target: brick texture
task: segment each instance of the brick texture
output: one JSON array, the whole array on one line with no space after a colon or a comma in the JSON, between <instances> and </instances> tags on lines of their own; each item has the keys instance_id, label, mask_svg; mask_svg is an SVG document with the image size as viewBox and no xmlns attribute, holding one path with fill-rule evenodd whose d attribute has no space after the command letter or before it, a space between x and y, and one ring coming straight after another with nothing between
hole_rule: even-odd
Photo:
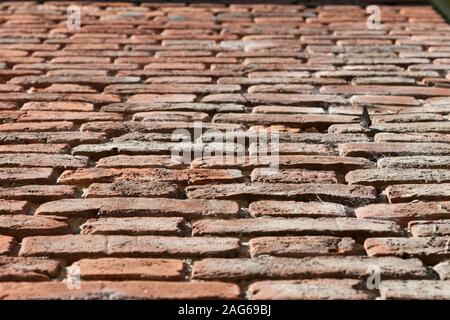
<instances>
[{"instance_id":1,"label":"brick texture","mask_svg":"<svg viewBox=\"0 0 450 320\"><path fill-rule=\"evenodd\" d=\"M15 1L1 2L0 8L0 299L449 299L450 219L450 25L424 0L374 1L369 5L381 5L381 27L375 31L368 28L368 1L354 1L350 4L325 4L326 1L255 3L236 1L178 3L89 1L77 3L81 11L81 28L71 29L66 25L68 1ZM81 289L70 289L67 282L73 270L80 270ZM373 289L366 281L379 267L381 287Z\"/></svg>"}]
</instances>

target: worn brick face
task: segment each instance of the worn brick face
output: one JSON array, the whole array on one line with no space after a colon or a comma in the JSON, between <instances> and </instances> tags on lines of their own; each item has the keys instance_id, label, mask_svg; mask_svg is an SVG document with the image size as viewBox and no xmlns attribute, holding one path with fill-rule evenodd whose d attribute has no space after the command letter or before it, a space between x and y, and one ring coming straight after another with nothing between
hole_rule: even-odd
<instances>
[{"instance_id":1,"label":"worn brick face","mask_svg":"<svg viewBox=\"0 0 450 320\"><path fill-rule=\"evenodd\" d=\"M94 1L82 2L81 30L67 29L67 1L3 1L0 7L0 299L426 299L447 299L449 286L450 184L450 59L449 24L425 0L386 1L381 6L381 30L368 30L368 2L357 0L349 4L329 4L313 0L306 3L190 3L162 3ZM81 270L81 290L68 289L67 279L78 266ZM366 281L377 266L381 272L381 287L371 290Z\"/></svg>"}]
</instances>

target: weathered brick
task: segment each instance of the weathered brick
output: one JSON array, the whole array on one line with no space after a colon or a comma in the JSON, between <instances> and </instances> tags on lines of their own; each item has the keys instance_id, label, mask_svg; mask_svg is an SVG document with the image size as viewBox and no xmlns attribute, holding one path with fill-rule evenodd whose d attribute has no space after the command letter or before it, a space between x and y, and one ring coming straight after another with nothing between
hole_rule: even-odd
<instances>
[{"instance_id":1,"label":"weathered brick","mask_svg":"<svg viewBox=\"0 0 450 320\"><path fill-rule=\"evenodd\" d=\"M4 215L4 214L8 215L19 214L26 214L29 209L30 205L28 201L22 201L8 200L0 199L0 215Z\"/></svg>"},{"instance_id":2,"label":"weathered brick","mask_svg":"<svg viewBox=\"0 0 450 320\"><path fill-rule=\"evenodd\" d=\"M81 226L81 234L118 235L183 235L186 226L183 218L146 218L148 217L140 218L133 217L131 218L111 218L91 219L89 220Z\"/></svg>"},{"instance_id":3,"label":"weathered brick","mask_svg":"<svg viewBox=\"0 0 450 320\"><path fill-rule=\"evenodd\" d=\"M28 153L24 154L20 153L5 153L0 158L0 166L5 167L49 167L58 168L73 169L83 167L87 167L89 162L87 157L79 156L74 156L62 154L50 154Z\"/></svg>"},{"instance_id":4,"label":"weathered brick","mask_svg":"<svg viewBox=\"0 0 450 320\"><path fill-rule=\"evenodd\" d=\"M68 121L56 121L52 122L36 122L6 123L0 124L0 132L23 131L39 132L44 131L70 131L73 127L73 123Z\"/></svg>"},{"instance_id":5,"label":"weathered brick","mask_svg":"<svg viewBox=\"0 0 450 320\"><path fill-rule=\"evenodd\" d=\"M209 121L209 115L205 113L197 112L178 112L174 111L170 112L159 112L145 112L135 113L132 120L139 121L179 121L183 122L194 121Z\"/></svg>"},{"instance_id":6,"label":"weathered brick","mask_svg":"<svg viewBox=\"0 0 450 320\"><path fill-rule=\"evenodd\" d=\"M112 183L94 183L89 186L85 193L85 197L90 198L115 197L126 197L130 196L145 197L153 197L157 198L161 197L176 198L181 194L178 185L172 183L152 181L137 182L130 180L119 180Z\"/></svg>"},{"instance_id":7,"label":"weathered brick","mask_svg":"<svg viewBox=\"0 0 450 320\"><path fill-rule=\"evenodd\" d=\"M381 123L373 124L369 129L365 129L358 124L349 124L345 125L341 124L336 124L332 125L328 128L328 132L338 134L357 133L378 132L405 133L450 133L450 122L416 122L414 123Z\"/></svg>"},{"instance_id":8,"label":"weathered brick","mask_svg":"<svg viewBox=\"0 0 450 320\"><path fill-rule=\"evenodd\" d=\"M408 224L408 228L413 236L417 237L446 236L450 236L450 220L442 220L424 221L418 220L420 221L410 221Z\"/></svg>"},{"instance_id":9,"label":"weathered brick","mask_svg":"<svg viewBox=\"0 0 450 320\"><path fill-rule=\"evenodd\" d=\"M90 121L119 121L123 119L122 115L117 113L97 112L89 112L67 111L29 111L20 117L18 121L24 122L41 121L70 121L76 123L80 123Z\"/></svg>"},{"instance_id":10,"label":"weathered brick","mask_svg":"<svg viewBox=\"0 0 450 320\"><path fill-rule=\"evenodd\" d=\"M360 96L352 96L349 101L354 105L364 105L368 106L387 105L415 106L419 106L421 104L416 99L410 96L392 96L370 95L364 95Z\"/></svg>"},{"instance_id":11,"label":"weathered brick","mask_svg":"<svg viewBox=\"0 0 450 320\"><path fill-rule=\"evenodd\" d=\"M450 155L450 150L449 145L444 143L406 143L347 143L339 145L339 151L340 155L344 156L367 157L374 157L403 156L430 155Z\"/></svg>"},{"instance_id":12,"label":"weathered brick","mask_svg":"<svg viewBox=\"0 0 450 320\"><path fill-rule=\"evenodd\" d=\"M156 112L160 111L169 112L183 112L181 111L210 113L217 112L241 112L245 111L245 107L243 105L235 104L213 104L194 102L190 103L176 102L147 102L135 103L115 103L106 105L101 108L101 111L108 112L133 113L144 112Z\"/></svg>"},{"instance_id":13,"label":"weathered brick","mask_svg":"<svg viewBox=\"0 0 450 320\"><path fill-rule=\"evenodd\" d=\"M389 221L363 220L352 218L318 218L314 219L310 218L252 218L250 219L239 219L221 220L219 224L217 220L201 220L194 223L192 227L192 231L193 235L242 235L249 236L272 235L321 235L344 236L367 237L372 234L383 235L398 235L401 229L394 223Z\"/></svg>"},{"instance_id":14,"label":"weathered brick","mask_svg":"<svg viewBox=\"0 0 450 320\"><path fill-rule=\"evenodd\" d=\"M297 169L285 169L273 170L269 168L257 168L252 171L251 176L251 182L265 182L274 183L278 182L285 183L336 183L338 182L336 174L332 171L317 171Z\"/></svg>"},{"instance_id":15,"label":"weathered brick","mask_svg":"<svg viewBox=\"0 0 450 320\"><path fill-rule=\"evenodd\" d=\"M3 294L1 298L9 300L29 300L33 299L70 300L84 300L88 298L97 300L144 299L237 299L240 293L237 285L228 283L214 282L169 282L147 281L131 281L121 282L113 281L109 282L85 281L80 284L82 289L78 290L69 289L65 283L61 282L21 283L15 283L7 282L0 284L0 290Z\"/></svg>"},{"instance_id":16,"label":"weathered brick","mask_svg":"<svg viewBox=\"0 0 450 320\"><path fill-rule=\"evenodd\" d=\"M368 255L372 257L387 256L395 256L403 258L419 258L426 263L436 263L450 258L449 244L450 240L449 237L416 237L412 238L370 238L365 241L364 246Z\"/></svg>"},{"instance_id":17,"label":"weathered brick","mask_svg":"<svg viewBox=\"0 0 450 320\"><path fill-rule=\"evenodd\" d=\"M102 158L97 162L97 167L112 168L155 168L159 167L168 168L174 168L181 167L183 162L182 157L176 157L165 155L137 155L133 156L123 155L117 155L119 156L114 156Z\"/></svg>"},{"instance_id":18,"label":"weathered brick","mask_svg":"<svg viewBox=\"0 0 450 320\"><path fill-rule=\"evenodd\" d=\"M92 217L96 216L107 217L150 217L154 216L158 217L175 216L190 218L215 217L229 218L237 216L239 208L235 202L226 200L218 200L188 199L184 200L157 198L133 198L99 198L77 199L66 199L49 202L43 204L38 207L35 213L37 215L51 215L71 217Z\"/></svg>"},{"instance_id":19,"label":"weathered brick","mask_svg":"<svg viewBox=\"0 0 450 320\"><path fill-rule=\"evenodd\" d=\"M434 270L438 273L441 280L450 280L450 261L447 261L440 263L433 267Z\"/></svg>"},{"instance_id":20,"label":"weathered brick","mask_svg":"<svg viewBox=\"0 0 450 320\"><path fill-rule=\"evenodd\" d=\"M409 157L403 157L383 158L378 161L378 167L381 168L408 169L412 168L423 169L450 169L450 156L411 156Z\"/></svg>"},{"instance_id":21,"label":"weathered brick","mask_svg":"<svg viewBox=\"0 0 450 320\"><path fill-rule=\"evenodd\" d=\"M380 294L382 299L389 300L393 299L406 300L446 300L450 299L450 294L448 289L450 285L450 281L422 280L391 280L389 281L382 281L380 287Z\"/></svg>"},{"instance_id":22,"label":"weathered brick","mask_svg":"<svg viewBox=\"0 0 450 320\"><path fill-rule=\"evenodd\" d=\"M247 259L243 258L239 259L224 259L212 258L204 259L194 263L193 268L193 279L211 280L215 279L220 280L235 281L261 279L296 279L319 278L366 278L370 273L370 267L377 266L385 279L396 278L428 278L428 272L420 260L416 259L402 259L395 257L379 257L375 258L369 257L352 256L340 257L311 257L303 258L267 257L262 257Z\"/></svg>"},{"instance_id":23,"label":"weathered brick","mask_svg":"<svg viewBox=\"0 0 450 320\"><path fill-rule=\"evenodd\" d=\"M377 133L374 138L374 141L379 143L382 142L425 142L446 143L450 143L450 134L429 133L419 134L405 134L383 133Z\"/></svg>"},{"instance_id":24,"label":"weathered brick","mask_svg":"<svg viewBox=\"0 0 450 320\"><path fill-rule=\"evenodd\" d=\"M56 172L51 168L16 168L18 167L10 168L0 168L0 185L6 185L29 184L41 184L49 183L53 182L56 178Z\"/></svg>"},{"instance_id":25,"label":"weathered brick","mask_svg":"<svg viewBox=\"0 0 450 320\"><path fill-rule=\"evenodd\" d=\"M250 253L252 257L264 255L295 257L331 255L354 255L360 253L361 251L359 247L352 238L342 238L327 236L306 236L302 237L268 237L254 238L249 241Z\"/></svg>"},{"instance_id":26,"label":"weathered brick","mask_svg":"<svg viewBox=\"0 0 450 320\"><path fill-rule=\"evenodd\" d=\"M62 131L60 132L14 132L0 133L0 141L4 144L15 144L38 143L66 143L72 146L81 143L97 143L102 142L106 140L106 135L103 133L83 133L76 131Z\"/></svg>"},{"instance_id":27,"label":"weathered brick","mask_svg":"<svg viewBox=\"0 0 450 320\"><path fill-rule=\"evenodd\" d=\"M373 293L369 292L361 281L354 279L317 279L313 280L272 281L262 281L251 284L249 287L250 298L253 300L344 300L364 300L373 298Z\"/></svg>"},{"instance_id":28,"label":"weathered brick","mask_svg":"<svg viewBox=\"0 0 450 320\"><path fill-rule=\"evenodd\" d=\"M134 258L101 258L99 259L81 259L72 265L80 268L80 275L82 280L182 280L183 276L183 263L181 260L169 259L156 259Z\"/></svg>"},{"instance_id":29,"label":"weathered brick","mask_svg":"<svg viewBox=\"0 0 450 320\"><path fill-rule=\"evenodd\" d=\"M28 257L14 257L0 256L0 264L2 267L0 270L0 281L6 282L7 281L47 281L55 277L59 274L61 267L61 262L56 260L52 260L40 258Z\"/></svg>"},{"instance_id":30,"label":"weathered brick","mask_svg":"<svg viewBox=\"0 0 450 320\"><path fill-rule=\"evenodd\" d=\"M69 145L65 144L11 144L7 145L0 145L0 153L46 153L50 154L57 153L68 153L69 149Z\"/></svg>"},{"instance_id":31,"label":"weathered brick","mask_svg":"<svg viewBox=\"0 0 450 320\"><path fill-rule=\"evenodd\" d=\"M190 186L185 189L188 198L225 199L235 199L244 198L247 200L259 199L286 200L315 200L319 199L325 201L336 201L362 203L375 201L377 197L376 190L370 186L362 186L338 184L318 184L314 183L296 184L286 184L255 182L257 183L229 184L219 184L199 186Z\"/></svg>"},{"instance_id":32,"label":"weathered brick","mask_svg":"<svg viewBox=\"0 0 450 320\"><path fill-rule=\"evenodd\" d=\"M425 220L443 219L450 217L450 202L413 202L409 203L387 204L373 204L363 207L357 208L355 211L356 217L364 219L371 219L392 220L402 225L406 225L409 221L418 219Z\"/></svg>"},{"instance_id":33,"label":"weathered brick","mask_svg":"<svg viewBox=\"0 0 450 320\"><path fill-rule=\"evenodd\" d=\"M318 170L331 170L339 172L347 172L351 170L374 167L373 162L363 158L328 156L283 155L275 156L273 155L263 156L240 157L227 158L221 157L206 157L194 159L191 164L191 168L209 168L213 169L226 168L230 168L249 170L259 167L266 167L273 163L277 163L280 168L296 168Z\"/></svg>"},{"instance_id":34,"label":"weathered brick","mask_svg":"<svg viewBox=\"0 0 450 320\"><path fill-rule=\"evenodd\" d=\"M42 235L64 234L65 233L70 232L69 224L62 218L38 216L18 215L2 215L0 218L0 233L4 235L9 235L18 239L29 236Z\"/></svg>"},{"instance_id":35,"label":"weathered brick","mask_svg":"<svg viewBox=\"0 0 450 320\"><path fill-rule=\"evenodd\" d=\"M239 248L239 239L235 238L201 237L134 236L76 235L64 235L60 236L44 236L28 237L23 239L21 248L19 254L21 256L44 256L62 258L68 260L75 260L80 258L115 257L137 257L164 256L191 257L202 257L207 256L230 257L235 256Z\"/></svg>"},{"instance_id":36,"label":"weathered brick","mask_svg":"<svg viewBox=\"0 0 450 320\"><path fill-rule=\"evenodd\" d=\"M38 202L49 201L67 198L75 198L78 194L78 189L73 186L69 186L43 185L26 185L22 186L7 188L0 188L0 198L6 199L17 200L26 200L34 202Z\"/></svg>"},{"instance_id":37,"label":"weathered brick","mask_svg":"<svg viewBox=\"0 0 450 320\"><path fill-rule=\"evenodd\" d=\"M3 255L9 255L13 249L15 247L16 243L15 239L13 237L0 235L0 256Z\"/></svg>"},{"instance_id":38,"label":"weathered brick","mask_svg":"<svg viewBox=\"0 0 450 320\"><path fill-rule=\"evenodd\" d=\"M27 102L22 106L21 110L31 111L29 110L38 111L94 111L94 106L92 103L80 102Z\"/></svg>"},{"instance_id":39,"label":"weathered brick","mask_svg":"<svg viewBox=\"0 0 450 320\"><path fill-rule=\"evenodd\" d=\"M319 217L345 217L353 215L353 211L349 208L341 204L325 202L306 202L284 201L263 201L252 202L249 206L250 214L255 217L265 216L284 217L310 217L314 218Z\"/></svg>"},{"instance_id":40,"label":"weathered brick","mask_svg":"<svg viewBox=\"0 0 450 320\"><path fill-rule=\"evenodd\" d=\"M442 88L419 87L413 86L401 86L367 85L360 85L356 86L348 85L337 85L335 86L322 86L319 92L326 94L343 94L352 95L356 94L383 95L389 95L410 96L419 97L442 96L446 96L450 95L450 89Z\"/></svg>"},{"instance_id":41,"label":"weathered brick","mask_svg":"<svg viewBox=\"0 0 450 320\"><path fill-rule=\"evenodd\" d=\"M391 184L425 183L435 183L450 182L450 170L438 169L399 169L383 168L381 169L367 169L351 171L345 176L345 180L350 184L370 185L379 187Z\"/></svg>"},{"instance_id":42,"label":"weathered brick","mask_svg":"<svg viewBox=\"0 0 450 320\"><path fill-rule=\"evenodd\" d=\"M315 144L297 143L282 143L284 142L276 144L278 154L288 154L311 155L332 155L334 152L334 148L328 145ZM269 143L261 149L261 145L256 143L252 143L249 147L249 156L265 153L267 154L269 150L274 150L273 143Z\"/></svg>"},{"instance_id":43,"label":"weathered brick","mask_svg":"<svg viewBox=\"0 0 450 320\"><path fill-rule=\"evenodd\" d=\"M450 201L450 183L444 183L436 184L428 183L426 184L410 184L396 185L388 186L383 193L386 195L390 203L405 202L413 201L417 200L426 201Z\"/></svg>"}]
</instances>

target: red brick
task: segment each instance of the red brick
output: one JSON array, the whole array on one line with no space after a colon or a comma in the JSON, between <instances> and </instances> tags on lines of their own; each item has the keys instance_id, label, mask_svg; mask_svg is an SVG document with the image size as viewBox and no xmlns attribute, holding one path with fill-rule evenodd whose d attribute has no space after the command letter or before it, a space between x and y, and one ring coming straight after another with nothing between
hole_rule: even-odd
<instances>
[{"instance_id":1,"label":"red brick","mask_svg":"<svg viewBox=\"0 0 450 320\"><path fill-rule=\"evenodd\" d=\"M342 97L335 95L309 95L287 94L259 93L253 93L251 94L213 94L205 96L200 100L203 102L218 102L241 103L249 102L257 104L315 104L313 105L322 104L342 104L346 102Z\"/></svg>"},{"instance_id":2,"label":"red brick","mask_svg":"<svg viewBox=\"0 0 450 320\"><path fill-rule=\"evenodd\" d=\"M328 145L322 144L317 144L295 143L285 143L277 143L276 145L279 154L283 155L287 154L310 155L330 155L330 156L334 154L334 148ZM255 155L266 152L274 149L273 143L268 143L267 147L260 150L260 146L256 143L252 143L249 147L249 156Z\"/></svg>"},{"instance_id":3,"label":"red brick","mask_svg":"<svg viewBox=\"0 0 450 320\"><path fill-rule=\"evenodd\" d=\"M64 121L56 122L38 122L16 123L8 123L0 124L0 132L23 131L38 131L36 132L45 131L60 131L71 130L73 126L73 122Z\"/></svg>"},{"instance_id":4,"label":"red brick","mask_svg":"<svg viewBox=\"0 0 450 320\"><path fill-rule=\"evenodd\" d=\"M369 292L361 281L353 279L316 279L314 280L271 281L262 281L251 284L249 288L250 296L251 300L364 300L373 298L373 293Z\"/></svg>"},{"instance_id":5,"label":"red brick","mask_svg":"<svg viewBox=\"0 0 450 320\"><path fill-rule=\"evenodd\" d=\"M442 219L450 217L450 202L413 202L409 203L389 204L374 204L355 209L355 213L358 218L370 219L393 220L402 225L406 225L410 220L427 220Z\"/></svg>"},{"instance_id":6,"label":"red brick","mask_svg":"<svg viewBox=\"0 0 450 320\"><path fill-rule=\"evenodd\" d=\"M446 143L450 143L450 135L448 134L431 133L417 134L405 134L383 133L377 133L374 138L375 142L427 142Z\"/></svg>"},{"instance_id":7,"label":"red brick","mask_svg":"<svg viewBox=\"0 0 450 320\"><path fill-rule=\"evenodd\" d=\"M93 133L95 132L84 133L73 131L63 131L59 132L14 132L0 133L0 141L4 144L16 144L39 143L66 143L70 145L75 145L81 143L97 143L102 142L106 140L106 135L103 133Z\"/></svg>"},{"instance_id":8,"label":"red brick","mask_svg":"<svg viewBox=\"0 0 450 320\"><path fill-rule=\"evenodd\" d=\"M26 214L29 209L29 205L30 205L27 201L23 201L7 200L0 199L0 215L7 214L7 215L14 214Z\"/></svg>"},{"instance_id":9,"label":"red brick","mask_svg":"<svg viewBox=\"0 0 450 320\"><path fill-rule=\"evenodd\" d=\"M61 261L39 258L27 257L14 257L0 256L0 264L2 267L0 270L0 281L4 282L11 281L47 281L55 277L59 274L61 267Z\"/></svg>"},{"instance_id":10,"label":"red brick","mask_svg":"<svg viewBox=\"0 0 450 320\"><path fill-rule=\"evenodd\" d=\"M9 255L15 247L16 243L15 239L13 237L0 235L0 256L3 255Z\"/></svg>"},{"instance_id":11,"label":"red brick","mask_svg":"<svg viewBox=\"0 0 450 320\"><path fill-rule=\"evenodd\" d=\"M27 111L31 110L36 111L93 111L94 107L92 103L80 102L28 102L23 105L21 109Z\"/></svg>"},{"instance_id":12,"label":"red brick","mask_svg":"<svg viewBox=\"0 0 450 320\"><path fill-rule=\"evenodd\" d=\"M389 186L385 189L384 193L387 197L390 203L407 202L416 200L427 201L450 201L450 183L440 183L436 184L428 183L426 184L411 184L395 185Z\"/></svg>"},{"instance_id":13,"label":"red brick","mask_svg":"<svg viewBox=\"0 0 450 320\"><path fill-rule=\"evenodd\" d=\"M66 144L20 144L16 145L0 145L0 153L68 153L70 147Z\"/></svg>"},{"instance_id":14,"label":"red brick","mask_svg":"<svg viewBox=\"0 0 450 320\"><path fill-rule=\"evenodd\" d=\"M21 116L18 121L24 122L39 121L71 121L76 123L90 121L118 121L122 120L122 115L113 113L91 112L81 112L73 111L75 112L65 111L28 111L25 115Z\"/></svg>"},{"instance_id":15,"label":"red brick","mask_svg":"<svg viewBox=\"0 0 450 320\"><path fill-rule=\"evenodd\" d=\"M140 183L130 180L121 180L111 183L94 183L89 186L85 193L85 197L90 198L115 197L134 197L132 196L141 197L158 198L162 197L175 198L179 197L180 191L178 185L166 182L146 181Z\"/></svg>"},{"instance_id":16,"label":"red brick","mask_svg":"<svg viewBox=\"0 0 450 320\"><path fill-rule=\"evenodd\" d=\"M400 228L394 223L389 221L363 220L352 218L319 218L315 219L309 218L251 218L249 219L239 219L221 220L220 223L216 220L208 220L206 219L195 222L192 227L192 233L199 236L210 235L244 235L248 236L283 235L323 235L342 236L365 237L375 234L382 235L398 235Z\"/></svg>"},{"instance_id":17,"label":"red brick","mask_svg":"<svg viewBox=\"0 0 450 320\"><path fill-rule=\"evenodd\" d=\"M164 95L156 94L137 94L132 96L127 99L127 102L132 103L151 103L172 102L193 102L196 96L192 94L162 94Z\"/></svg>"},{"instance_id":18,"label":"red brick","mask_svg":"<svg viewBox=\"0 0 450 320\"><path fill-rule=\"evenodd\" d=\"M360 253L361 251L359 247L352 238L342 238L327 236L305 236L303 237L264 237L251 239L249 243L250 250L250 254L252 257L264 255L295 257L331 255L354 255Z\"/></svg>"},{"instance_id":19,"label":"red brick","mask_svg":"<svg viewBox=\"0 0 450 320\"><path fill-rule=\"evenodd\" d=\"M345 180L350 184L369 185L378 187L393 184L424 183L437 183L450 182L450 170L436 169L396 169L385 168L381 169L375 169L357 170L349 172L345 177Z\"/></svg>"},{"instance_id":20,"label":"red brick","mask_svg":"<svg viewBox=\"0 0 450 320\"><path fill-rule=\"evenodd\" d=\"M114 257L139 257L162 256L191 257L201 257L208 256L229 257L235 256L239 248L239 239L234 238L204 237L173 237L151 236L120 236L90 235L65 235L61 236L46 236L28 237L23 239L21 248L19 254L21 256L44 256L62 258L68 260L73 260L81 258Z\"/></svg>"},{"instance_id":21,"label":"red brick","mask_svg":"<svg viewBox=\"0 0 450 320\"><path fill-rule=\"evenodd\" d=\"M207 113L193 112L188 112L190 113L184 112L140 112L142 113L137 113L133 115L133 120L138 121L177 121L181 122L198 121L208 121L209 117Z\"/></svg>"},{"instance_id":22,"label":"red brick","mask_svg":"<svg viewBox=\"0 0 450 320\"><path fill-rule=\"evenodd\" d=\"M134 217L130 218L113 218L91 219L89 220L81 226L81 234L120 235L177 235L179 236L183 234L186 227L184 219L180 218L139 218Z\"/></svg>"},{"instance_id":23,"label":"red brick","mask_svg":"<svg viewBox=\"0 0 450 320\"><path fill-rule=\"evenodd\" d=\"M80 268L81 279L86 280L183 280L183 263L181 260L169 259L156 259L134 258L102 258L100 259L84 259L76 262L72 265Z\"/></svg>"},{"instance_id":24,"label":"red brick","mask_svg":"<svg viewBox=\"0 0 450 320\"><path fill-rule=\"evenodd\" d=\"M320 90L321 93L328 94L343 94L352 95L357 94L380 95L391 95L410 96L419 97L442 96L446 96L450 95L450 89L442 88L417 87L413 86L394 86L372 85L361 85L357 86L345 85L339 85L335 86L323 86Z\"/></svg>"},{"instance_id":25,"label":"red brick","mask_svg":"<svg viewBox=\"0 0 450 320\"><path fill-rule=\"evenodd\" d=\"M50 183L56 180L56 175L55 171L51 168L19 168L15 167L13 168L0 168L0 185L4 186L5 185L30 184L41 184Z\"/></svg>"},{"instance_id":26,"label":"red brick","mask_svg":"<svg viewBox=\"0 0 450 320\"><path fill-rule=\"evenodd\" d=\"M425 221L419 220L417 221L410 221L408 224L408 228L413 236L417 237L446 236L450 236L450 220L441 220Z\"/></svg>"},{"instance_id":27,"label":"red brick","mask_svg":"<svg viewBox=\"0 0 450 320\"><path fill-rule=\"evenodd\" d=\"M168 282L146 281L107 282L87 281L81 283L81 289L77 290L69 289L65 283L61 282L26 283L22 282L16 283L7 282L0 284L0 290L3 294L3 299L12 300L50 299L55 300L78 300L95 299L95 300L152 299L237 299L240 293L238 285L218 282Z\"/></svg>"},{"instance_id":28,"label":"red brick","mask_svg":"<svg viewBox=\"0 0 450 320\"><path fill-rule=\"evenodd\" d=\"M337 201L358 203L371 202L375 201L377 197L376 190L370 186L350 186L342 184L285 184L257 182L258 183L230 184L219 184L199 186L190 186L185 189L188 198L225 199L237 199L243 197L247 200L257 199L259 200L263 199L296 200L310 200Z\"/></svg>"},{"instance_id":29,"label":"red brick","mask_svg":"<svg viewBox=\"0 0 450 320\"><path fill-rule=\"evenodd\" d=\"M72 186L39 185L25 185L27 186L22 186L6 188L0 188L0 198L6 199L17 200L26 200L36 202L50 201L60 199L68 198L72 198L77 196L78 192L77 188Z\"/></svg>"},{"instance_id":30,"label":"red brick","mask_svg":"<svg viewBox=\"0 0 450 320\"><path fill-rule=\"evenodd\" d=\"M214 169L223 168L230 169L232 168L246 170L250 170L259 167L266 167L273 163L278 163L280 168L298 168L312 170L331 170L339 172L349 172L347 171L363 168L371 168L375 165L370 161L363 158L328 156L283 155L277 157L268 155L268 156L235 157L224 161L223 157L207 157L194 159L191 164L191 168L207 168Z\"/></svg>"},{"instance_id":31,"label":"red brick","mask_svg":"<svg viewBox=\"0 0 450 320\"><path fill-rule=\"evenodd\" d=\"M428 278L428 272L420 260L416 259L402 259L395 257L380 257L376 258L355 256L339 257L315 257L299 258L273 257L265 256L267 257L232 259L209 258L194 262L193 269L193 278L200 280L222 280L232 281L268 279L291 279L320 278L362 278L369 275L369 267L374 266L379 267L383 275L384 279L395 278Z\"/></svg>"},{"instance_id":32,"label":"red brick","mask_svg":"<svg viewBox=\"0 0 450 320\"><path fill-rule=\"evenodd\" d=\"M448 250L449 242L449 237L415 237L413 238L370 238L365 241L364 246L368 255L372 257L385 256L395 256L403 258L419 258L426 263L436 263L450 258L450 251Z\"/></svg>"},{"instance_id":33,"label":"red brick","mask_svg":"<svg viewBox=\"0 0 450 320\"><path fill-rule=\"evenodd\" d=\"M338 182L336 174L332 171L317 171L297 169L285 169L273 170L265 168L257 168L252 171L251 176L251 182L288 183L323 183L327 184L332 183L336 183Z\"/></svg>"},{"instance_id":34,"label":"red brick","mask_svg":"<svg viewBox=\"0 0 450 320\"><path fill-rule=\"evenodd\" d=\"M388 281L382 281L380 288L380 294L382 299L387 300L450 300L450 295L447 288L450 286L450 281L426 280L392 280Z\"/></svg>"},{"instance_id":35,"label":"red brick","mask_svg":"<svg viewBox=\"0 0 450 320\"><path fill-rule=\"evenodd\" d=\"M122 155L113 156L100 159L97 163L97 167L108 168L149 168L156 168L160 167L167 168L177 168L182 166L182 159L180 156L179 158L166 155L138 155L134 156Z\"/></svg>"},{"instance_id":36,"label":"red brick","mask_svg":"<svg viewBox=\"0 0 450 320\"><path fill-rule=\"evenodd\" d=\"M353 213L351 209L340 204L325 202L306 202L284 201L263 201L252 202L249 206L250 214L255 217L265 216L284 217L310 217L314 218L319 217L342 217L353 216Z\"/></svg>"},{"instance_id":37,"label":"red brick","mask_svg":"<svg viewBox=\"0 0 450 320\"><path fill-rule=\"evenodd\" d=\"M130 94L147 93L170 94L204 94L228 92L236 92L241 90L239 85L211 84L196 84L192 83L186 84L175 84L154 84L112 85L105 88L105 92L111 93ZM136 95L129 98L130 102L135 99Z\"/></svg>"},{"instance_id":38,"label":"red brick","mask_svg":"<svg viewBox=\"0 0 450 320\"><path fill-rule=\"evenodd\" d=\"M213 217L220 217L225 218L236 217L239 209L237 204L233 201L219 200L187 199L187 200L147 198L90 198L86 199L65 199L46 203L41 205L36 211L36 215L51 215L71 217L86 216L127 217L147 217L158 216L156 217L174 216L190 218Z\"/></svg>"},{"instance_id":39,"label":"red brick","mask_svg":"<svg viewBox=\"0 0 450 320\"><path fill-rule=\"evenodd\" d=\"M397 169L404 168L410 168L433 169L450 169L450 156L411 156L409 157L403 157L383 158L378 161L378 166L381 168L393 168Z\"/></svg>"},{"instance_id":40,"label":"red brick","mask_svg":"<svg viewBox=\"0 0 450 320\"><path fill-rule=\"evenodd\" d=\"M369 157L374 157L403 156L428 155L446 155L450 154L450 149L448 144L442 143L392 143L347 143L339 145L339 151L342 156Z\"/></svg>"}]
</instances>

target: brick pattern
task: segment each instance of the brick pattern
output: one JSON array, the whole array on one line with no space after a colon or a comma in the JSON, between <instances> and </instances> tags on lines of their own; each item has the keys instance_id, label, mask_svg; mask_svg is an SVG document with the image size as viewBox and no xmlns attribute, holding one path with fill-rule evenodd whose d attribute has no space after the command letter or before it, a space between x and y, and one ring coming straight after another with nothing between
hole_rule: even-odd
<instances>
[{"instance_id":1,"label":"brick pattern","mask_svg":"<svg viewBox=\"0 0 450 320\"><path fill-rule=\"evenodd\" d=\"M450 27L431 7L418 1L404 1L400 4L381 5L381 29L368 30L365 5L271 4L83 2L80 30L67 29L67 2L1 2L0 8L0 299L427 299L450 299ZM271 132L280 140L278 158L263 154L252 139L257 132ZM76 268L80 271L81 289L69 289L66 277ZM373 123L368 129L359 124L363 105L367 107ZM378 289L366 285L374 267L380 274L381 283ZM204 133L198 144L188 139L200 122ZM195 157L191 163L174 154L181 146ZM226 162L216 153L226 151L232 161ZM276 173L267 168L277 160L280 168Z\"/></svg>"}]
</instances>

